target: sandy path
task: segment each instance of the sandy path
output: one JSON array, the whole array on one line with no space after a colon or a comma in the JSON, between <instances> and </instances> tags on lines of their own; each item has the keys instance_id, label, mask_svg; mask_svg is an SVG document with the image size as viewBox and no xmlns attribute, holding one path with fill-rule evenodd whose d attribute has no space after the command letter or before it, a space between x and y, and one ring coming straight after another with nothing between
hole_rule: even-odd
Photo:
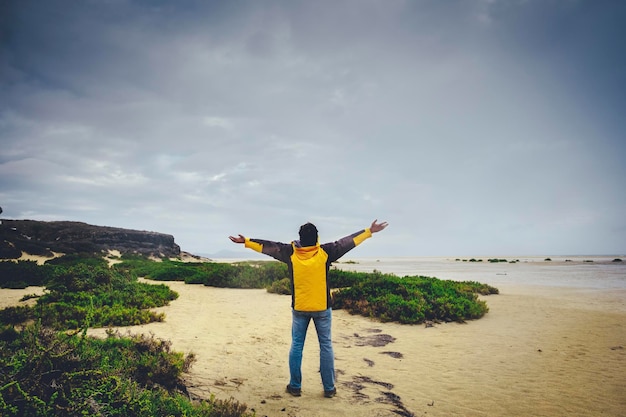
<instances>
[{"instance_id":1,"label":"sandy path","mask_svg":"<svg viewBox=\"0 0 626 417\"><path fill-rule=\"evenodd\" d=\"M235 398L256 410L258 416L376 416L418 415L439 416L625 416L626 410L626 294L623 290L601 291L523 286L500 286L501 295L486 297L490 311L484 318L464 324L441 324L431 328L377 322L339 310L334 312L333 334L338 378L338 396L332 399L324 399L318 371L318 348L313 325L309 330L303 366L303 396L295 399L284 392L288 377L287 357L290 343L290 298L256 290L220 289L172 282L168 284L181 295L179 299L160 309L167 314L166 322L128 328L134 332L152 332L158 337L171 340L175 350L195 353L198 359L188 377L192 394L202 397ZM0 306L16 304L21 296L35 292L32 288L25 290L0 290ZM383 346L369 346L371 342L390 342ZM102 335L105 331L97 329L90 333Z\"/></svg>"}]
</instances>

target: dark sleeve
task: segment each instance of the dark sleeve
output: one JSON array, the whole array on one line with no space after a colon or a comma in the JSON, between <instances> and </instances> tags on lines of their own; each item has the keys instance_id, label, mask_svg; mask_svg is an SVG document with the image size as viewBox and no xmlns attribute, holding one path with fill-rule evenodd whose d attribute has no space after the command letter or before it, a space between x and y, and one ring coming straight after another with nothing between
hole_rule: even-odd
<instances>
[{"instance_id":1,"label":"dark sleeve","mask_svg":"<svg viewBox=\"0 0 626 417\"><path fill-rule=\"evenodd\" d=\"M360 244L366 239L372 236L370 229L367 228L340 239L334 242L323 244L322 247L325 250L329 257L329 262L333 262L339 259L346 253Z\"/></svg>"},{"instance_id":2,"label":"dark sleeve","mask_svg":"<svg viewBox=\"0 0 626 417\"><path fill-rule=\"evenodd\" d=\"M279 242L275 242L266 240L246 238L245 247L272 257L282 262L288 263L289 259L293 252L293 248L291 244L287 244Z\"/></svg>"}]
</instances>

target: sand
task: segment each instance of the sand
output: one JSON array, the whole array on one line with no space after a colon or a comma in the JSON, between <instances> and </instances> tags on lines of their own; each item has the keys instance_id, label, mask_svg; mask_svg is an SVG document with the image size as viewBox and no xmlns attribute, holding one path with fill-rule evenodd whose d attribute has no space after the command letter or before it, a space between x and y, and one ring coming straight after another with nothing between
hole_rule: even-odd
<instances>
[{"instance_id":1,"label":"sand","mask_svg":"<svg viewBox=\"0 0 626 417\"><path fill-rule=\"evenodd\" d=\"M285 393L288 376L287 358L290 344L290 298L260 290L221 289L173 282L168 284L181 295L168 306L156 310L166 313L166 322L127 328L121 331L150 333L172 341L174 350L196 354L197 360L187 377L191 394L197 397L233 398L248 405L259 416L408 416L626 416L626 292L622 289L605 290L511 284L499 285L501 294L485 297L490 310L484 318L463 324L451 323L430 327L382 323L338 310L333 313L333 334L337 374L337 397L324 399L318 370L319 352L314 327L310 327L304 353L302 397L297 398ZM17 304L20 297L37 291L31 288L24 290L0 290L0 307ZM89 334L104 335L104 329L93 329Z\"/></svg>"}]
</instances>

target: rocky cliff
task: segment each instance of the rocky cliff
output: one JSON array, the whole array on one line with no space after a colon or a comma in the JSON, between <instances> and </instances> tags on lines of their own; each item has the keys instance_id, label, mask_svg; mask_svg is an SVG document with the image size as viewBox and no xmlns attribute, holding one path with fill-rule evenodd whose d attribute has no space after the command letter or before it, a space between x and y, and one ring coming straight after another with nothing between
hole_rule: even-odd
<instances>
[{"instance_id":1,"label":"rocky cliff","mask_svg":"<svg viewBox=\"0 0 626 417\"><path fill-rule=\"evenodd\" d=\"M29 220L10 220L2 219L0 226L0 258L9 259L18 259L23 252L34 255L52 256L52 252L71 253L100 253L109 250L119 250L122 254L133 253L163 257L179 257L181 248L175 243L172 235L153 232L92 225L80 222L60 221L49 222Z\"/></svg>"}]
</instances>

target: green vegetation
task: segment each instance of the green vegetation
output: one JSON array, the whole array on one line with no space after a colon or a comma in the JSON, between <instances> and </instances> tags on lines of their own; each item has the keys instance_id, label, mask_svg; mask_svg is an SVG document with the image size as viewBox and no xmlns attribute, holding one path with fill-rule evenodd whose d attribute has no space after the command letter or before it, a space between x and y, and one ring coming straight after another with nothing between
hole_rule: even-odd
<instances>
[{"instance_id":1,"label":"green vegetation","mask_svg":"<svg viewBox=\"0 0 626 417\"><path fill-rule=\"evenodd\" d=\"M158 262L139 256L123 256L122 261L110 268L102 257L68 255L48 261L40 267L33 261L0 262L0 288L25 288L33 285L46 287L47 293L38 298L36 307L10 308L0 314L0 322L14 324L33 319L40 319L43 325L58 329L73 329L85 326L95 327L135 325L164 320L164 315L155 313L149 309L166 305L179 296L164 284L154 285L138 282L136 277L144 277L158 281L183 281L190 284L200 284L218 287L241 288L265 288L286 278L288 273L286 265L279 262L245 262L233 264L219 263L188 263L166 260Z\"/></svg>"},{"instance_id":2,"label":"green vegetation","mask_svg":"<svg viewBox=\"0 0 626 417\"><path fill-rule=\"evenodd\" d=\"M329 282L331 288L341 288L350 287L359 283L369 278L373 273L358 272L346 271L335 268L331 268L329 271ZM374 275L378 272L374 270Z\"/></svg>"},{"instance_id":3,"label":"green vegetation","mask_svg":"<svg viewBox=\"0 0 626 417\"><path fill-rule=\"evenodd\" d=\"M16 262L8 261L2 261L0 264L0 288L22 289L31 286L42 286L51 275L54 268L48 265L38 266L35 261L20 261Z\"/></svg>"},{"instance_id":4,"label":"green vegetation","mask_svg":"<svg viewBox=\"0 0 626 417\"><path fill-rule=\"evenodd\" d=\"M291 295L292 291L291 287L290 278L284 278L273 282L267 289L268 292L278 294L287 295Z\"/></svg>"},{"instance_id":5,"label":"green vegetation","mask_svg":"<svg viewBox=\"0 0 626 417\"><path fill-rule=\"evenodd\" d=\"M37 324L26 327L23 331L17 332L11 328L0 332L0 413L4 417L30 416L34 417L75 416L174 416L199 417L248 416L245 405L232 401L211 400L193 403L189 399L182 378L182 373L188 370L195 359L193 355L185 355L170 351L170 343L144 335L125 337L109 332L107 339L87 338L85 334L56 332Z\"/></svg>"},{"instance_id":6,"label":"green vegetation","mask_svg":"<svg viewBox=\"0 0 626 417\"><path fill-rule=\"evenodd\" d=\"M158 281L183 281L188 284L202 284L208 286L232 288L265 288L269 286L275 281L288 277L287 265L277 261L242 262L231 264L226 263L196 262L192 263L167 260L160 262L155 262L142 257L128 257L124 256L121 263L113 265L113 269L131 272L135 275Z\"/></svg>"},{"instance_id":7,"label":"green vegetation","mask_svg":"<svg viewBox=\"0 0 626 417\"><path fill-rule=\"evenodd\" d=\"M370 273L345 271L334 268L329 271L329 281L331 288L339 289L333 292L333 309L345 309L353 314L358 314L386 321L395 321L405 324L421 323L426 320L461 321L480 318L488 311L486 303L478 299L477 294L486 295L499 293L498 288L472 281L458 282L419 276L408 276L401 278L391 274L383 274L377 271ZM267 291L280 294L291 294L290 279L286 278L272 284Z\"/></svg>"},{"instance_id":8,"label":"green vegetation","mask_svg":"<svg viewBox=\"0 0 626 417\"><path fill-rule=\"evenodd\" d=\"M159 281L182 281L186 283L231 288L264 288L277 294L291 294L291 286L286 265L278 262L204 263L186 263L168 260L157 262L141 257L122 257L122 261L109 268L103 258L68 256L51 260L40 266L33 262L0 262L0 287L24 288L30 285L44 286L46 290L43 296L27 295L24 299L37 298L36 306L10 307L0 311L0 410L2 416L126 416L248 416L245 405L232 401L209 400L195 403L189 400L181 375L189 368L195 358L170 351L170 343L141 335L124 337L110 331L106 340L86 337L88 327L123 326L163 320L165 316L149 310L155 307L166 305L178 295L163 284L153 285L137 281L137 276ZM484 302L476 294L498 294L498 289L475 282L456 282L418 276L399 277L375 271L371 273L352 272L331 268L328 281L333 289L334 307L381 320L412 324L427 320L458 321L481 318L489 310Z\"/></svg>"},{"instance_id":9,"label":"green vegetation","mask_svg":"<svg viewBox=\"0 0 626 417\"><path fill-rule=\"evenodd\" d=\"M181 376L193 362L193 355L186 356L170 351L170 343L141 335L125 337L112 333L104 340L85 336L88 327L123 326L163 320L164 315L151 312L150 308L166 305L178 295L163 284L154 285L137 282L140 264L145 267L161 264L153 261L135 259L137 267L109 268L101 258L63 257L39 266L32 262L0 262L0 286L25 288L30 285L46 286L46 293L37 299L36 306L17 306L0 310L0 416L183 416L190 417L249 416L246 405L233 401L223 401L212 398L207 401L192 402L187 395ZM214 269L214 275L207 275L212 282L230 284L237 275L220 275L231 270L228 266ZM271 266L258 280L266 280L275 266ZM252 266L248 265L248 276L254 276ZM243 277L238 281L245 285L252 285ZM154 268L158 272L166 269Z\"/></svg>"},{"instance_id":10,"label":"green vegetation","mask_svg":"<svg viewBox=\"0 0 626 417\"><path fill-rule=\"evenodd\" d=\"M508 261L507 259L503 259L493 258L492 259L488 259L488 262L493 263L516 263L520 261L518 260L514 260Z\"/></svg>"},{"instance_id":11,"label":"green vegetation","mask_svg":"<svg viewBox=\"0 0 626 417\"><path fill-rule=\"evenodd\" d=\"M186 283L231 288L265 288L270 292L280 294L292 294L286 265L275 261L234 263L234 264L202 262L189 263L167 260L158 262L137 256L123 256L122 261L109 269L102 259L86 258L82 264L79 257L58 258L40 267L33 263L12 263L11 271L16 271L20 282L45 284L48 292L39 298L35 307L13 307L0 312L0 322L13 326L33 318L41 320L42 324L57 329L73 329L87 326L96 327L140 324L163 320L164 316L153 312L151 308L166 305L178 296L165 285L151 285L138 282L136 277L140 276L159 281L182 281ZM490 294L499 293L496 288L474 282L456 282L418 276L400 278L375 271L371 273L353 272L332 268L329 272L330 288L340 289L334 293L334 307L386 321L397 321L401 323L418 323L429 320L460 321L482 317L488 310L485 302L478 299L476 294ZM490 259L489 262L508 262L503 259ZM468 262L482 262L473 258Z\"/></svg>"},{"instance_id":12,"label":"green vegetation","mask_svg":"<svg viewBox=\"0 0 626 417\"><path fill-rule=\"evenodd\" d=\"M478 299L477 294L497 294L499 290L488 285L475 282L457 282L419 276L407 276L402 278L392 275L377 273L373 273L349 287L343 288L333 293L333 307L339 309L345 309L353 314L359 314L369 317L377 318L383 321L397 321L404 324L412 324L421 323L426 320L461 321L468 319L476 319L481 317L489 310L485 302Z\"/></svg>"},{"instance_id":13,"label":"green vegetation","mask_svg":"<svg viewBox=\"0 0 626 417\"><path fill-rule=\"evenodd\" d=\"M164 320L164 315L148 309L166 305L179 296L164 284L154 285L138 282L135 276L108 268L105 264L94 262L88 259L85 264L70 262L65 265L45 265L39 266L28 263L2 262L0 266L13 264L10 269L15 269L20 280L30 285L46 285L47 293L38 298L36 306L32 307L23 306L10 308L0 311L0 322L7 324L17 324L33 319L41 320L42 325L59 330L87 327L120 326L142 324ZM15 277L8 276L5 282L15 282Z\"/></svg>"}]
</instances>

